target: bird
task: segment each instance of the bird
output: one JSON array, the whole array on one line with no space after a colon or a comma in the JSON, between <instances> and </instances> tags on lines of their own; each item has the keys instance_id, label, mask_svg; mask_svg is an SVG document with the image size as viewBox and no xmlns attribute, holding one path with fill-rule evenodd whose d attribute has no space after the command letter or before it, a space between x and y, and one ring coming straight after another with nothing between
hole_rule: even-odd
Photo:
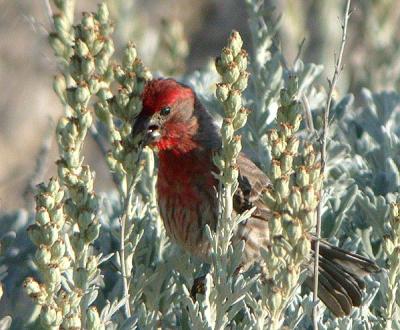
<instances>
[{"instance_id":1,"label":"bird","mask_svg":"<svg viewBox=\"0 0 400 330\"><path fill-rule=\"evenodd\" d=\"M213 156L221 147L221 138L218 127L210 113L203 105L192 88L171 78L159 78L147 81L142 94L142 108L132 124L132 135L139 139L142 147L148 146L154 149L158 156L157 201L161 217L167 234L171 240L193 255L206 262L210 262L209 256L210 244L204 228L208 225L212 231L216 230L219 216L218 201L218 180L214 173L218 171L213 161ZM353 306L360 306L362 302L362 292L365 287L363 277L381 270L375 262L362 256L342 249L320 240L319 285L318 296L335 316L340 317L350 314ZM248 158L244 153L240 153L236 161L239 170L238 187L233 198L234 216L254 207L254 211L248 220L238 225L232 240L244 240L244 251L241 259L245 269L262 260L261 250L271 244L268 225L272 212L264 203L262 197L263 192L271 183L267 175ZM311 237L311 248L315 248L316 237ZM312 274L306 282L312 290Z\"/></svg>"}]
</instances>

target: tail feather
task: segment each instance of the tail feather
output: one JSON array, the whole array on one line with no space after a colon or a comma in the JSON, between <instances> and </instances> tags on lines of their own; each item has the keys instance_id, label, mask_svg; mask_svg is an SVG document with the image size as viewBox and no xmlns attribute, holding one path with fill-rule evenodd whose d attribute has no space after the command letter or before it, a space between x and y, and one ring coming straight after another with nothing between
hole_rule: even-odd
<instances>
[{"instance_id":1,"label":"tail feather","mask_svg":"<svg viewBox=\"0 0 400 330\"><path fill-rule=\"evenodd\" d=\"M347 251L329 244L321 240L320 244L318 296L333 313L338 317L349 315L353 306L360 306L362 301L362 291L365 287L363 277L372 273L379 272L380 268L372 261L364 257ZM306 280L306 285L313 289L313 276ZM312 240L312 248L314 249L316 240Z\"/></svg>"}]
</instances>

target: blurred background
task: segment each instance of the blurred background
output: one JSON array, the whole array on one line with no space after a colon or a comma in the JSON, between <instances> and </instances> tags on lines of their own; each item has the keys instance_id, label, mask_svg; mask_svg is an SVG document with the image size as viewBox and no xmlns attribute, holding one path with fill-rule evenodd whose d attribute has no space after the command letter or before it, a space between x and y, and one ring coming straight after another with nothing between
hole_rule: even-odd
<instances>
[{"instance_id":1,"label":"blurred background","mask_svg":"<svg viewBox=\"0 0 400 330\"><path fill-rule=\"evenodd\" d=\"M49 26L49 10L45 0L30 1L18 0L0 0L0 212L19 207L32 207L32 186L55 174L55 162L57 158L57 149L54 137L54 124L63 111L60 103L52 90L52 77L57 73L57 64L47 41ZM247 50L251 51L247 19L245 0L135 0L109 0L112 17L120 17L115 23L116 58L119 51L128 40L132 40L138 47L144 61L152 71L175 76L200 69L219 53L232 29L238 30L244 38ZM357 97L362 87L372 89L377 92L384 89L399 89L400 83L400 2L396 0L353 0L352 5L353 10L349 25L348 42L344 58L345 71L341 75L338 94L353 93ZM341 35L340 18L343 12L344 1L296 0L265 0L266 4L275 7L275 11L266 10L266 16L281 16L280 29L276 39L285 56L287 65L291 66L301 48L300 58L305 62L323 64L326 68L320 81L322 86L327 86L326 79L332 75L335 51L339 46ZM109 174L95 143L89 138L86 144L86 160L97 173L97 191L103 191L112 185ZM75 17L79 20L81 11L94 11L98 0L77 1ZM41 159L45 164L36 164L36 159Z\"/></svg>"}]
</instances>

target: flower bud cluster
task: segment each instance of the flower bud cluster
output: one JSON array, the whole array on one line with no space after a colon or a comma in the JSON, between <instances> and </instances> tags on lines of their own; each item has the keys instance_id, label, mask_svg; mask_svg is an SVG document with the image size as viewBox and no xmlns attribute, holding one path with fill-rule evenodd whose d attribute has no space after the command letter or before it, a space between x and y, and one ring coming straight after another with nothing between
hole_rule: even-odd
<instances>
[{"instance_id":1,"label":"flower bud cluster","mask_svg":"<svg viewBox=\"0 0 400 330\"><path fill-rule=\"evenodd\" d=\"M277 128L269 131L267 138L272 158L268 175L271 181L271 185L264 194L264 202L274 212L269 223L269 234L273 244L271 249L267 250L264 258L270 281L274 287L270 289L275 292L271 297L278 295L273 303L267 296L267 304L271 317L281 317L287 301L290 297L292 291L298 284L302 264L310 255L311 246L308 234L315 225L317 208L322 181L319 164L316 154L312 145L306 143L300 152L299 149L300 142L296 135L302 120L300 104L296 99L297 87L297 78L290 77L286 88L281 90L280 99L280 106L277 113Z\"/></svg>"},{"instance_id":2,"label":"flower bud cluster","mask_svg":"<svg viewBox=\"0 0 400 330\"><path fill-rule=\"evenodd\" d=\"M65 222L65 216L63 203L64 193L57 179L52 178L47 185L43 183L38 186L38 191L36 197L36 210L35 223L28 227L28 235L37 248L34 258L35 263L42 278L42 283L37 282L36 280L30 277L25 280L24 287L27 294L34 299L35 303L41 306L40 321L41 325L45 328L58 328L70 311L71 301L64 302L65 293L61 288L62 274L70 268L71 259L66 253L66 245L63 238L63 234L62 230Z\"/></svg>"},{"instance_id":3,"label":"flower bud cluster","mask_svg":"<svg viewBox=\"0 0 400 330\"><path fill-rule=\"evenodd\" d=\"M217 84L216 93L217 99L223 104L224 110L224 118L221 129L222 145L222 153L216 156L215 163L220 170L221 174L220 180L224 184L232 184L237 181L238 173L236 164L236 160L241 150L241 136L233 134L245 125L249 111L242 105L242 93L247 86L249 74L246 70L247 68L247 52L242 48L243 42L238 32L234 30L229 38L227 46L223 49L221 55L216 58L215 66L222 78L222 82Z\"/></svg>"},{"instance_id":4,"label":"flower bud cluster","mask_svg":"<svg viewBox=\"0 0 400 330\"><path fill-rule=\"evenodd\" d=\"M111 147L107 157L109 168L115 175L123 203L120 226L120 251L117 255L117 262L122 276L124 295L128 295L130 279L132 275L132 261L135 249L131 243L124 244L131 240L134 227L132 200L134 189L144 167L144 162L138 163L141 151L138 147L139 141L133 138L132 129L135 119L142 109L141 95L147 81L151 79L151 74L138 57L135 46L129 42L123 53L122 65L110 66L115 80L119 85L115 95L109 88L102 88L98 94L99 100L95 105L96 116L107 126L108 136ZM153 163L150 155L151 151L145 150L147 166L151 167ZM130 301L125 302L125 312L128 318L130 315ZM152 169L147 168L151 173ZM148 180L147 184L152 181Z\"/></svg>"},{"instance_id":5,"label":"flower bud cluster","mask_svg":"<svg viewBox=\"0 0 400 330\"><path fill-rule=\"evenodd\" d=\"M90 245L99 237L100 225L98 217L99 206L98 199L94 192L94 174L87 165L83 164L82 150L85 138L93 120L92 114L89 108L91 98L110 85L113 75L108 63L114 51L113 43L110 36L113 29L106 4L100 4L96 13L84 13L81 22L73 27L73 1L65 0L58 0L53 2L61 12L53 16L55 32L48 37L56 55L63 62L62 73L55 78L53 86L62 103L66 106L66 115L59 120L56 131L56 137L61 158L57 161L58 175L65 189L63 213L62 221L67 222L63 230L69 234L70 250L70 263L59 261L67 268L54 267L54 252L49 246L50 242L61 251L66 246L57 234L63 227L63 223L54 228L51 222L45 227L50 229L45 235L40 233L36 224L30 228L30 236L39 249L35 256L35 261L39 268L47 269L45 280L53 282L56 290L62 271L68 271L72 280L71 291L65 296L69 303L64 301L65 306L70 306L70 311L61 313L63 321L63 327L67 329L87 327L86 318L86 308L84 296L96 290L94 280L99 274L97 267L97 258L91 255ZM59 322L58 311L52 304L42 309L43 322ZM45 222L47 215L38 207L38 218ZM51 201L46 200L44 206L51 209Z\"/></svg>"},{"instance_id":6,"label":"flower bud cluster","mask_svg":"<svg viewBox=\"0 0 400 330\"><path fill-rule=\"evenodd\" d=\"M107 159L110 168L118 177L121 182L125 180L133 174L138 172L137 159L137 147L138 141L133 141L132 134L132 124L142 108L141 96L146 82L151 79L151 75L149 71L138 57L135 46L130 42L124 51L122 65L115 65L112 67L114 78L119 84L118 92L114 95L109 88L102 89L99 94L99 102L96 103L95 110L97 117L107 126L110 143L112 147ZM117 121L121 122L119 126L114 125ZM122 191L127 191L125 186ZM129 186L130 182L125 182Z\"/></svg>"},{"instance_id":7,"label":"flower bud cluster","mask_svg":"<svg viewBox=\"0 0 400 330\"><path fill-rule=\"evenodd\" d=\"M98 211L98 200L93 190L94 174L87 165L83 165L82 148L87 132L93 121L92 115L88 108L89 102L92 96L100 91L101 86L109 85L110 74L107 72L109 60L114 50L112 40L108 38L112 28L108 18L108 11L106 5L102 4L98 9L97 13L84 13L80 24L74 27L74 37L73 54L68 60L68 68L64 76L56 78L55 86L61 100L65 99L70 108L70 115L60 119L56 131L61 158L57 163L58 167L58 174L62 183L67 187L68 196L65 202L65 209L68 221L75 230L71 238L71 244L75 254L74 267L75 274L81 268L86 268L88 260L88 247L99 236L100 226L97 215Z\"/></svg>"},{"instance_id":8,"label":"flower bud cluster","mask_svg":"<svg viewBox=\"0 0 400 330\"><path fill-rule=\"evenodd\" d=\"M387 274L387 286L386 295L387 305L384 311L386 321L394 318L394 314L397 309L398 302L396 302L396 298L398 295L398 284L400 280L400 200L396 203L392 203L390 207L389 220L385 227L386 232L383 245L384 251L387 257L387 263L389 267Z\"/></svg>"},{"instance_id":9,"label":"flower bud cluster","mask_svg":"<svg viewBox=\"0 0 400 330\"><path fill-rule=\"evenodd\" d=\"M53 16L53 20L54 26L55 31L49 34L49 42L56 56L64 61L72 56L73 52L74 35L73 28L74 0L58 0L53 2L59 12Z\"/></svg>"}]
</instances>

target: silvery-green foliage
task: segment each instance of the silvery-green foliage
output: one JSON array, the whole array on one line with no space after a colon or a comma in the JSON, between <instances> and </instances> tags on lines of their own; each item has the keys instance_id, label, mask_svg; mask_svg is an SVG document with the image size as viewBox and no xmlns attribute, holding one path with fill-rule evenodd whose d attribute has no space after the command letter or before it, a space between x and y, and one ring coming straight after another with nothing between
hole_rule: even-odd
<instances>
[{"instance_id":1,"label":"silvery-green foliage","mask_svg":"<svg viewBox=\"0 0 400 330\"><path fill-rule=\"evenodd\" d=\"M188 255L168 240L158 213L155 198L155 163L152 153L144 152L145 163L133 198L132 217L129 221L126 251L127 268L130 272L129 297L121 297L122 287L119 260L116 253L120 244L120 232L121 198L117 192L108 192L101 197L100 210L101 233L91 248L95 253L102 276L97 277L98 294L93 292L85 297L85 305L96 305L100 320L106 329L205 329L223 328L240 329L265 328L266 313L259 301L263 285L256 267L243 274L233 275L239 264L243 245L230 246L224 255L218 248L217 235L208 230L208 236L213 246L212 263L211 267ZM332 243L373 258L383 267L389 267L383 244L383 237L393 233L389 222L390 204L398 199L400 184L400 94L393 92L374 93L363 89L361 107L359 103L360 95L345 95L336 101L331 111L328 150L327 176L324 183L323 236ZM249 63L251 73L250 84L244 96L246 106L252 109L247 125L241 131L245 151L265 170L269 169L270 156L267 149L265 136L276 113L280 89L291 72L299 78L299 92L305 97L301 105L310 109L315 129L312 133L304 126L298 135L318 144L322 125L321 114L326 101L326 92L314 84L324 68L315 64L305 64L299 59L290 68L283 67L283 58L274 41L279 26L277 21L265 16L266 11L262 0L246 0L253 50ZM0 302L0 329L8 329L12 318L11 329L38 329L35 319L38 312L23 292L21 283L26 276L38 275L33 260L34 249L25 232L33 217L22 209L12 214L0 215L0 280L3 286L3 296ZM361 308L355 309L349 317L337 319L323 306L319 325L320 329L381 329L385 323L383 317L388 297L388 272L384 271L377 276L368 278ZM185 76L184 81L193 87L202 102L217 118L223 116L223 110L215 98L215 84L219 77L211 65L202 70ZM311 329L312 294L298 288L285 313L285 325L292 329ZM193 279L205 275L205 295L198 294L195 301L190 295ZM127 319L123 314L122 308L128 298L133 315ZM64 55L70 52L70 48L56 48ZM398 321L393 319L393 329L400 329ZM233 221L240 221L251 214L245 214ZM400 293L395 299L400 302Z\"/></svg>"}]
</instances>

